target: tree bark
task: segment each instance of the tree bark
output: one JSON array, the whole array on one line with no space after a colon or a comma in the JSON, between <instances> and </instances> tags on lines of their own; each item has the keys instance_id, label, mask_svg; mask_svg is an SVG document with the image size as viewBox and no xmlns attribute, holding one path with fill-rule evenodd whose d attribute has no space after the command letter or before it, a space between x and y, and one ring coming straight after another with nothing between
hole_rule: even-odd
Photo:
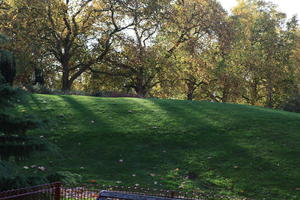
<instances>
[{"instance_id":1,"label":"tree bark","mask_svg":"<svg viewBox=\"0 0 300 200\"><path fill-rule=\"evenodd\" d=\"M64 66L63 68L64 70L63 69L62 84L62 90L63 92L67 92L70 91L72 83L70 83L69 76L70 73L68 67Z\"/></svg>"},{"instance_id":2,"label":"tree bark","mask_svg":"<svg viewBox=\"0 0 300 200\"><path fill-rule=\"evenodd\" d=\"M138 76L137 74L136 84L134 88L137 94L138 95L144 97L148 94L149 90L148 92L148 87L147 87L144 75L144 70L142 67L139 71Z\"/></svg>"},{"instance_id":3,"label":"tree bark","mask_svg":"<svg viewBox=\"0 0 300 200\"><path fill-rule=\"evenodd\" d=\"M250 104L253 105L255 105L257 103L258 99L258 92L257 88L258 86L257 81L254 81L251 86L251 94L252 92L251 97Z\"/></svg>"},{"instance_id":4,"label":"tree bark","mask_svg":"<svg viewBox=\"0 0 300 200\"><path fill-rule=\"evenodd\" d=\"M187 100L188 100L192 101L194 97L194 93L196 88L194 83L190 82L188 82L187 85L188 89L187 94Z\"/></svg>"},{"instance_id":5,"label":"tree bark","mask_svg":"<svg viewBox=\"0 0 300 200\"><path fill-rule=\"evenodd\" d=\"M273 108L273 88L271 84L270 83L267 87L267 97L266 106L269 108Z\"/></svg>"},{"instance_id":6,"label":"tree bark","mask_svg":"<svg viewBox=\"0 0 300 200\"><path fill-rule=\"evenodd\" d=\"M142 86L137 86L135 89L136 92L138 96L140 96L144 97L148 94L148 90L144 87L146 86L144 86L140 85Z\"/></svg>"},{"instance_id":7,"label":"tree bark","mask_svg":"<svg viewBox=\"0 0 300 200\"><path fill-rule=\"evenodd\" d=\"M193 99L193 92L188 92L187 96L187 100L192 101Z\"/></svg>"},{"instance_id":8,"label":"tree bark","mask_svg":"<svg viewBox=\"0 0 300 200\"><path fill-rule=\"evenodd\" d=\"M229 91L228 88L224 87L226 88L223 88L223 93L221 101L224 103L228 102Z\"/></svg>"}]
</instances>

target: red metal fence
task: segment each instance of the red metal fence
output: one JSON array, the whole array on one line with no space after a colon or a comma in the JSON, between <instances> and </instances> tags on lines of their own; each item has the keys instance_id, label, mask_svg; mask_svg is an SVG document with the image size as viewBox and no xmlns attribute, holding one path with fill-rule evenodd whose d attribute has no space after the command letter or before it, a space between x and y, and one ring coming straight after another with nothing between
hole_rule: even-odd
<instances>
[{"instance_id":1,"label":"red metal fence","mask_svg":"<svg viewBox=\"0 0 300 200\"><path fill-rule=\"evenodd\" d=\"M65 187L60 183L51 183L53 184L48 184L31 187L0 192L0 200L95 200L98 196L100 190L98 189L93 189L86 186L78 187Z\"/></svg>"},{"instance_id":2,"label":"red metal fence","mask_svg":"<svg viewBox=\"0 0 300 200\"><path fill-rule=\"evenodd\" d=\"M53 184L48 184L36 186L28 188L24 188L20 189L6 191L4 192L0 192L0 200L60 200L61 198L61 183L51 183Z\"/></svg>"},{"instance_id":3,"label":"red metal fence","mask_svg":"<svg viewBox=\"0 0 300 200\"><path fill-rule=\"evenodd\" d=\"M97 189L85 186L81 186L79 187L62 187L61 190L61 200L96 200L97 196L98 197L100 190L101 189Z\"/></svg>"},{"instance_id":4,"label":"red metal fence","mask_svg":"<svg viewBox=\"0 0 300 200\"><path fill-rule=\"evenodd\" d=\"M217 195L213 192L209 193L199 192L190 192L178 191L164 190L154 189L135 187L130 187L97 185L83 185L79 187L69 186L65 186L60 183L53 183L33 187L14 190L0 192L0 200L96 200L101 190L113 191L125 193L130 194L138 194L152 196L174 198L188 200L209 200L213 199L224 200L246 200L246 198L239 198Z\"/></svg>"}]
</instances>

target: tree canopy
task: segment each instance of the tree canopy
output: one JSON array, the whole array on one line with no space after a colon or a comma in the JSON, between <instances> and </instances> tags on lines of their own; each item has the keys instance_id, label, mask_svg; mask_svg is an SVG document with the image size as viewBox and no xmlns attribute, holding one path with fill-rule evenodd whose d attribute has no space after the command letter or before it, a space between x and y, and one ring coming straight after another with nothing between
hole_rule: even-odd
<instances>
[{"instance_id":1,"label":"tree canopy","mask_svg":"<svg viewBox=\"0 0 300 200\"><path fill-rule=\"evenodd\" d=\"M217 0L164 0L160 1L146 0L50 0L41 1L23 0L2 0L0 8L0 31L11 38L11 44L6 48L16 56L17 79L15 84L28 86L39 83L50 89L60 89L65 92L72 90L81 90L94 93L101 91L108 91L135 94L147 97L153 97L206 100L221 102L231 102L278 107L291 96L296 95L299 91L299 25L296 17L288 18L275 5L262 0L240 0L229 15Z\"/></svg>"}]
</instances>

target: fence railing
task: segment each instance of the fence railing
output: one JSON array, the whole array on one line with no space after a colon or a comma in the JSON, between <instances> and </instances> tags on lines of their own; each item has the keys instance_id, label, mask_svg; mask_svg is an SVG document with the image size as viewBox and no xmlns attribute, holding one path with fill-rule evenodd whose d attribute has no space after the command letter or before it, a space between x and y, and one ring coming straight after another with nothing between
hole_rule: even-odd
<instances>
[{"instance_id":1,"label":"fence railing","mask_svg":"<svg viewBox=\"0 0 300 200\"><path fill-rule=\"evenodd\" d=\"M100 185L94 185L70 186L66 186L59 183L51 183L53 184L48 184L36 186L28 188L0 192L0 200L96 200L101 190L120 192L126 194L132 194L152 196L171 198L181 199L186 200L216 200L214 199L223 200L247 200L246 198L242 198L230 197L221 195L217 195L213 192L209 193L200 191L194 192L175 191L135 187L110 186Z\"/></svg>"},{"instance_id":2,"label":"fence railing","mask_svg":"<svg viewBox=\"0 0 300 200\"><path fill-rule=\"evenodd\" d=\"M59 200L96 200L97 196L98 197L100 190L100 188L98 189L91 187L86 186L88 185L82 185L84 186L76 187L61 187L61 199Z\"/></svg>"},{"instance_id":3,"label":"fence railing","mask_svg":"<svg viewBox=\"0 0 300 200\"><path fill-rule=\"evenodd\" d=\"M60 200L61 198L61 183L53 183L51 184L47 184L31 187L13 190L6 191L4 192L0 192L0 200Z\"/></svg>"},{"instance_id":4,"label":"fence railing","mask_svg":"<svg viewBox=\"0 0 300 200\"><path fill-rule=\"evenodd\" d=\"M222 195L218 194L216 191L206 192L200 190L191 192L192 191L174 190L166 190L155 188L143 188L139 186L133 186L129 187L123 186L112 186L104 185L88 184L84 184L80 186L61 186L61 200L94 200L98 197L101 190L112 191L118 192L126 194L132 194L152 196L159 197L173 198L187 200L249 200L249 199L237 197Z\"/></svg>"}]
</instances>

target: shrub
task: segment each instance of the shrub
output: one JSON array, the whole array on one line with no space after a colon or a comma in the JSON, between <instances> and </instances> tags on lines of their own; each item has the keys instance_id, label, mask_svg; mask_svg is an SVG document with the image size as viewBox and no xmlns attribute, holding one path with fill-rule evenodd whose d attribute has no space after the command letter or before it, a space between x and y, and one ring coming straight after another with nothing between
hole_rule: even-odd
<instances>
[{"instance_id":1,"label":"shrub","mask_svg":"<svg viewBox=\"0 0 300 200\"><path fill-rule=\"evenodd\" d=\"M114 98L121 97L128 97L137 98L141 98L141 96L133 94L123 93L108 91L101 91L97 92L93 94L92 95L92 96L101 97L116 97Z\"/></svg>"},{"instance_id":2,"label":"shrub","mask_svg":"<svg viewBox=\"0 0 300 200\"><path fill-rule=\"evenodd\" d=\"M11 52L3 50L0 50L0 73L4 78L5 82L11 84L12 86L15 77L16 75L16 64L14 55Z\"/></svg>"},{"instance_id":3,"label":"shrub","mask_svg":"<svg viewBox=\"0 0 300 200\"><path fill-rule=\"evenodd\" d=\"M52 91L46 87L37 83L38 84L33 85L29 85L25 87L27 91L31 93L44 94L52 94Z\"/></svg>"},{"instance_id":4,"label":"shrub","mask_svg":"<svg viewBox=\"0 0 300 200\"><path fill-rule=\"evenodd\" d=\"M290 98L289 98L287 102L286 102L281 106L283 110L287 111L292 112L300 113L300 94L296 94L298 95L293 96Z\"/></svg>"},{"instance_id":5,"label":"shrub","mask_svg":"<svg viewBox=\"0 0 300 200\"><path fill-rule=\"evenodd\" d=\"M6 191L6 190L22 188L46 183L47 181L45 178L37 176L30 176L28 177L18 172L17 166L9 162L1 161L0 162L0 191Z\"/></svg>"},{"instance_id":6,"label":"shrub","mask_svg":"<svg viewBox=\"0 0 300 200\"><path fill-rule=\"evenodd\" d=\"M20 102L20 98L24 94L19 90L12 87L11 86L16 75L15 60L13 53L0 49L0 190L5 190L29 186L30 185L39 183L43 183L47 180L40 176L26 176L18 170L16 165L17 161L24 160L31 153L45 149L45 143L42 139L35 137L30 137L26 135L27 130L34 128L39 124L29 117L14 115L16 102Z\"/></svg>"},{"instance_id":7,"label":"shrub","mask_svg":"<svg viewBox=\"0 0 300 200\"><path fill-rule=\"evenodd\" d=\"M58 171L57 173L51 174L47 176L47 180L50 182L60 182L64 183L68 185L75 185L81 182L81 176L78 174L72 173L68 171Z\"/></svg>"}]
</instances>

